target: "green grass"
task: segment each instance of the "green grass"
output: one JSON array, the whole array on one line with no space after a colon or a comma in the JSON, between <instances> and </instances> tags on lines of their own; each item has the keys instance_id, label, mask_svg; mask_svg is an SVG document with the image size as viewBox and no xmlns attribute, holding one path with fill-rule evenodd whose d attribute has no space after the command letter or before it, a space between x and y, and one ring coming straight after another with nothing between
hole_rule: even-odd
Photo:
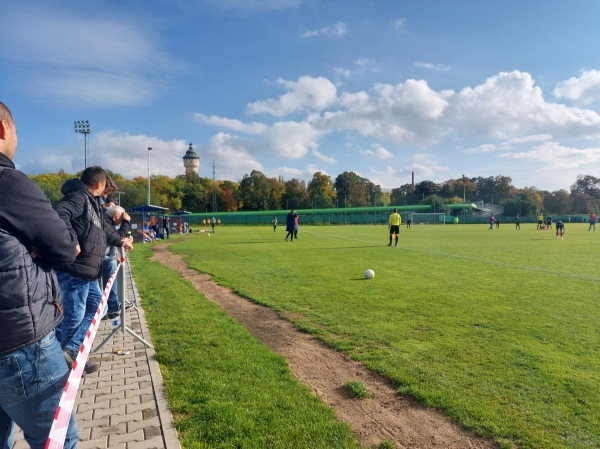
<instances>
[{"instance_id":1,"label":"green grass","mask_svg":"<svg viewBox=\"0 0 600 449\"><path fill-rule=\"evenodd\" d=\"M359 449L348 426L335 420L335 413L323 404L292 376L284 359L274 354L251 336L244 327L227 316L225 312L204 298L188 282L182 282L178 275L156 262L148 261L151 245L137 245L130 258L163 377L165 390L182 446L186 448L274 448L287 449L291 448L322 449L340 448Z\"/></svg>"},{"instance_id":2,"label":"green grass","mask_svg":"<svg viewBox=\"0 0 600 449\"><path fill-rule=\"evenodd\" d=\"M356 380L348 380L344 385L346 389L352 398L358 399L362 399L367 398L369 394L367 389L363 382Z\"/></svg>"},{"instance_id":3,"label":"green grass","mask_svg":"<svg viewBox=\"0 0 600 449\"><path fill-rule=\"evenodd\" d=\"M429 406L441 409L457 422L508 447L513 443L523 448L577 448L600 447L600 314L597 290L600 279L594 253L600 234L588 233L586 224L567 224L565 240L556 240L552 231L535 231L535 225L523 224L520 233L507 223L499 231L489 232L486 225L413 226L412 231L402 229L399 248L387 248L387 230L385 226L301 227L300 238L292 243L283 241L284 232L273 232L271 227L223 227L209 238L201 233L179 241L171 249L188 256L189 264L253 300L279 310L301 328L391 379L402 393L416 397ZM377 276L368 282L362 278L365 268L372 268Z\"/></svg>"}]
</instances>

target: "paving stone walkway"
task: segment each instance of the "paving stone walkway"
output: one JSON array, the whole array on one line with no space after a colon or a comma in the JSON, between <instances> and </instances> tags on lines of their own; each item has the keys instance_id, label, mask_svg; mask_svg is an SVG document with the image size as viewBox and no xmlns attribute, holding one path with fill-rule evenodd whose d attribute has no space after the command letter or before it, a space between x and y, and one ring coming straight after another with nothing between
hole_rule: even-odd
<instances>
[{"instance_id":1,"label":"paving stone walkway","mask_svg":"<svg viewBox=\"0 0 600 449\"><path fill-rule=\"evenodd\" d=\"M100 364L100 369L96 372L85 376L81 382L75 407L76 416L80 432L79 449L111 448L132 449L181 449L176 432L172 425L172 417L164 397L162 379L153 348L147 346L128 332L123 332L121 327L98 351L98 346L108 337L115 328L110 320L101 321L94 343L90 359ZM124 269L126 298L137 306L126 312L125 325L146 342L151 342L143 310L140 306L140 298L128 263L124 263ZM24 440L20 431L15 434L13 449L25 449L29 447ZM122 355L114 353L120 350L130 352Z\"/></svg>"}]
</instances>

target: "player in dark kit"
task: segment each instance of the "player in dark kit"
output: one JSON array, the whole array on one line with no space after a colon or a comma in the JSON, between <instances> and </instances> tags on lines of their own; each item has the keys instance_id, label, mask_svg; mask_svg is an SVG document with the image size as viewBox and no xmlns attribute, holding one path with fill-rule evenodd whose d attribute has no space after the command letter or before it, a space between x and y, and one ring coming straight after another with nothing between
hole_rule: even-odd
<instances>
[{"instance_id":1,"label":"player in dark kit","mask_svg":"<svg viewBox=\"0 0 600 449\"><path fill-rule=\"evenodd\" d=\"M559 220L555 223L556 231L556 239L558 239L560 234L560 238L563 239L563 236L565 231L565 227L563 222L561 221L563 220Z\"/></svg>"}]
</instances>

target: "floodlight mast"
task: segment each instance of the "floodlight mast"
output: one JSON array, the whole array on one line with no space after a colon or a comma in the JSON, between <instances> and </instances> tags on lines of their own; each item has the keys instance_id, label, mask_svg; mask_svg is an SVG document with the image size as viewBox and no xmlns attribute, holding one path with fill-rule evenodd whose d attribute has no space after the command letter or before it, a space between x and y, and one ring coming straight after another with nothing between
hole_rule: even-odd
<instances>
[{"instance_id":1,"label":"floodlight mast","mask_svg":"<svg viewBox=\"0 0 600 449\"><path fill-rule=\"evenodd\" d=\"M89 135L91 132L91 126L89 120L82 120L80 121L74 121L74 129L76 133L80 133L84 134L84 170L88 167L89 143Z\"/></svg>"},{"instance_id":2,"label":"floodlight mast","mask_svg":"<svg viewBox=\"0 0 600 449\"><path fill-rule=\"evenodd\" d=\"M152 204L150 202L151 199L150 190L151 183L150 185L150 151L152 151L152 147L148 147L148 178L147 199L147 203L148 205Z\"/></svg>"}]
</instances>

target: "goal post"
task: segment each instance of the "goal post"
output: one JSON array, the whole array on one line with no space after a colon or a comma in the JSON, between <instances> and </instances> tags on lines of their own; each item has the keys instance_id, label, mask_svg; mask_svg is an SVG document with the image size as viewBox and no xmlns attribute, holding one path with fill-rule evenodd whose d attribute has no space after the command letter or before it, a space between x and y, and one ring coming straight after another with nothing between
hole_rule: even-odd
<instances>
[{"instance_id":1,"label":"goal post","mask_svg":"<svg viewBox=\"0 0 600 449\"><path fill-rule=\"evenodd\" d=\"M445 213L411 213L410 218L412 224L444 224L446 223L445 219L446 217Z\"/></svg>"}]
</instances>

